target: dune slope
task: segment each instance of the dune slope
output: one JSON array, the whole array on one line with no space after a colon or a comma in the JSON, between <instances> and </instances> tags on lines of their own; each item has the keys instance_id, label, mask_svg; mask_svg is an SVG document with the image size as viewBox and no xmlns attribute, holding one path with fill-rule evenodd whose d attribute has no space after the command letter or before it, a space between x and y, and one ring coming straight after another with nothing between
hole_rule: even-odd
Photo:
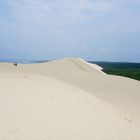
<instances>
[{"instance_id":1,"label":"dune slope","mask_svg":"<svg viewBox=\"0 0 140 140\"><path fill-rule=\"evenodd\" d=\"M64 81L64 82L81 89L112 104L113 106L117 107L132 117L138 122L140 123L140 113L139 109L140 103L140 82L132 79L116 76L110 76L105 74L101 71L101 67L95 64L90 64L86 62L83 60L76 58L65 58L65 59L53 61L51 62L38 64L24 65L19 65L17 68L11 66L14 64L8 65L6 63L6 67L3 67L4 71L16 72L21 73L31 73L48 76L51 76L57 79Z\"/></svg>"},{"instance_id":2,"label":"dune slope","mask_svg":"<svg viewBox=\"0 0 140 140\"><path fill-rule=\"evenodd\" d=\"M47 139L54 140L58 139L77 140L93 139L98 140L140 140L140 125L135 123L135 119L139 121L139 110L136 110L136 105L139 105L140 94L139 96L140 87L139 82L126 78L109 76L101 72L101 68L96 65L90 65L86 62L80 59L72 59L69 58L47 63L37 64L19 65L15 67L11 64L5 64L7 63L0 64L0 139L9 140L40 140Z\"/></svg>"}]
</instances>

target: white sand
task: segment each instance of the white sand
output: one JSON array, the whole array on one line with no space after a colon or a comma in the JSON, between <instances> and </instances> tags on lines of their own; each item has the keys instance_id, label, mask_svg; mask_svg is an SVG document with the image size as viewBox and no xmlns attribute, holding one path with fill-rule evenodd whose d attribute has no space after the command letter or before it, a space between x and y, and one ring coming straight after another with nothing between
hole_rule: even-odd
<instances>
[{"instance_id":1,"label":"white sand","mask_svg":"<svg viewBox=\"0 0 140 140\"><path fill-rule=\"evenodd\" d=\"M135 80L114 76L105 75L97 65L90 65L83 60L71 58L66 58L66 59L50 62L49 63L35 64L19 65L15 67L11 64L1 63L0 66L0 140L47 140L45 139L54 140L113 140L139 140L140 138L140 96L140 82Z\"/></svg>"}]
</instances>

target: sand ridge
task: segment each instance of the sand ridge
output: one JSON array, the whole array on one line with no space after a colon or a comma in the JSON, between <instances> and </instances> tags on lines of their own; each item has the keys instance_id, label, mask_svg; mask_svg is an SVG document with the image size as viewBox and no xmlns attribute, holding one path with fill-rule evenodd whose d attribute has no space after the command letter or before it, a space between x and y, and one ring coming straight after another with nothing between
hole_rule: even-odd
<instances>
[{"instance_id":1,"label":"sand ridge","mask_svg":"<svg viewBox=\"0 0 140 140\"><path fill-rule=\"evenodd\" d=\"M77 140L93 139L98 140L140 140L140 125L135 123L135 119L139 120L139 99L140 84L137 81L126 78L110 76L104 74L100 71L100 67L92 67L84 61L76 58L65 58L67 59L58 60L46 63L38 64L20 64L16 67L11 64L0 64L0 135L0 139L11 140L22 140L26 139L33 140L47 139L54 140L58 139ZM136 109L136 105L138 105Z\"/></svg>"}]
</instances>

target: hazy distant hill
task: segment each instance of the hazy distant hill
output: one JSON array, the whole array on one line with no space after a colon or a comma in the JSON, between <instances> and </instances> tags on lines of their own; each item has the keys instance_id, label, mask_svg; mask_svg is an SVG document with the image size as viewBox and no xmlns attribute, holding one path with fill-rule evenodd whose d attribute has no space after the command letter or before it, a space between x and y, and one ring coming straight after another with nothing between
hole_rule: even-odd
<instances>
[{"instance_id":1,"label":"hazy distant hill","mask_svg":"<svg viewBox=\"0 0 140 140\"><path fill-rule=\"evenodd\" d=\"M30 63L39 63L48 62L48 60L34 60L20 59L0 59L0 62L4 62L17 63L27 64Z\"/></svg>"}]
</instances>

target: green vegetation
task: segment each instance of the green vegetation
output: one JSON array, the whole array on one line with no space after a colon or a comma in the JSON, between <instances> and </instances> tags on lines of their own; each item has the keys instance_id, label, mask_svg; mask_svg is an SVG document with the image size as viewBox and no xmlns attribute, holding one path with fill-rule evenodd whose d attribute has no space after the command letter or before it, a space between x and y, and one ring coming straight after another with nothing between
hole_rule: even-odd
<instances>
[{"instance_id":1,"label":"green vegetation","mask_svg":"<svg viewBox=\"0 0 140 140\"><path fill-rule=\"evenodd\" d=\"M103 71L108 74L122 76L127 77L138 80L140 81L140 63L128 63L112 62L92 62L90 63L95 63L103 68Z\"/></svg>"}]
</instances>

